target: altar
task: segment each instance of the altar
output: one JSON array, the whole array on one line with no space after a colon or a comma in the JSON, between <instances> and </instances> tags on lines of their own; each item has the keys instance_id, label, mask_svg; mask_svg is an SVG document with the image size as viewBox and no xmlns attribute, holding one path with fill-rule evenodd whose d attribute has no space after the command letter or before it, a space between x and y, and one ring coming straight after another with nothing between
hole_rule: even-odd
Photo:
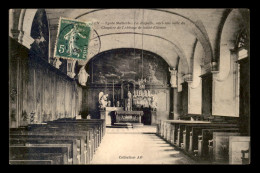
<instances>
[{"instance_id":1,"label":"altar","mask_svg":"<svg viewBox=\"0 0 260 173\"><path fill-rule=\"evenodd\" d=\"M112 122L111 114L112 112L123 111L123 107L106 107L105 110L100 110L100 117L101 119L105 119L106 123L107 126L111 126Z\"/></svg>"},{"instance_id":2,"label":"altar","mask_svg":"<svg viewBox=\"0 0 260 173\"><path fill-rule=\"evenodd\" d=\"M116 111L116 123L141 123L141 118L143 115L143 111Z\"/></svg>"},{"instance_id":3,"label":"altar","mask_svg":"<svg viewBox=\"0 0 260 173\"><path fill-rule=\"evenodd\" d=\"M113 79L112 84L112 97L102 91L99 94L99 102L100 118L105 119L107 127L114 126L125 126L126 124L130 126L143 126L144 124L149 125L156 123L156 117L157 97L156 93L151 92L150 89L146 89L144 85L140 86L140 80L137 89L135 83L127 82L122 82L121 87L120 94L115 95L115 90L114 92L115 85Z\"/></svg>"}]
</instances>

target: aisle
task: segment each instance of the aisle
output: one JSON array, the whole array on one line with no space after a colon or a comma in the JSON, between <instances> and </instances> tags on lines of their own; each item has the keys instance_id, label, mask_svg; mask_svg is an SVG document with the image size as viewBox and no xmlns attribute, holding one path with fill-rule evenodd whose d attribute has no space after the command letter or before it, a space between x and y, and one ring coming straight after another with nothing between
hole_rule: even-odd
<instances>
[{"instance_id":1,"label":"aisle","mask_svg":"<svg viewBox=\"0 0 260 173\"><path fill-rule=\"evenodd\" d=\"M104 138L91 163L92 164L193 164L196 163L181 152L182 151L175 150L175 148L167 143L159 137L155 135L155 130L156 130L154 126L145 126L141 128L131 129L107 128L107 132Z\"/></svg>"}]
</instances>

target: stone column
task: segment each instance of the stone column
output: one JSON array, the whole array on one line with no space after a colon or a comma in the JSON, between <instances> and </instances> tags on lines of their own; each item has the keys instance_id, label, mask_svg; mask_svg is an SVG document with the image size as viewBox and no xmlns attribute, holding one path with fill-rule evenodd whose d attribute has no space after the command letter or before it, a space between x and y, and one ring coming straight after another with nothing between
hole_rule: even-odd
<instances>
[{"instance_id":1,"label":"stone column","mask_svg":"<svg viewBox=\"0 0 260 173\"><path fill-rule=\"evenodd\" d=\"M202 115L205 117L210 117L212 114L212 90L213 76L211 72L209 73L208 73L201 75L202 81Z\"/></svg>"},{"instance_id":2,"label":"stone column","mask_svg":"<svg viewBox=\"0 0 260 173\"><path fill-rule=\"evenodd\" d=\"M177 88L173 88L173 118L174 120L178 120L180 116L178 107L179 105L180 100L178 99L180 98L179 95L181 93L179 93Z\"/></svg>"},{"instance_id":3,"label":"stone column","mask_svg":"<svg viewBox=\"0 0 260 173\"><path fill-rule=\"evenodd\" d=\"M171 113L173 114L171 118L170 116L171 120L172 118L174 119L178 119L177 106L178 97L177 99L178 92L177 85L177 69L176 71L174 67L172 71L169 67L169 71L171 76L170 82L171 86L173 89L173 111Z\"/></svg>"},{"instance_id":4,"label":"stone column","mask_svg":"<svg viewBox=\"0 0 260 173\"><path fill-rule=\"evenodd\" d=\"M181 110L181 104L182 98L181 94L182 90L182 85L179 84L182 83L183 79L181 73L180 75L177 71L173 72L175 73L171 72L171 77L174 77L175 79L171 81L174 81L174 83L172 83L173 91L173 118L174 120L178 120L180 117L182 108Z\"/></svg>"}]
</instances>

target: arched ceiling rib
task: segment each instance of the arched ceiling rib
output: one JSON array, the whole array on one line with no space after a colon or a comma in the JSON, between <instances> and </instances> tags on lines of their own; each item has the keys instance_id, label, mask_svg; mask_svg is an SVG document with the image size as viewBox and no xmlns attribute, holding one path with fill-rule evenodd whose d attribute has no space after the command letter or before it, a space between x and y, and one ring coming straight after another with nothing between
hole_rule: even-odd
<instances>
[{"instance_id":1,"label":"arched ceiling rib","mask_svg":"<svg viewBox=\"0 0 260 173\"><path fill-rule=\"evenodd\" d=\"M154 42L155 39L148 38L148 36L152 36L167 40L173 44L171 49L165 50L175 58L175 60L169 60L170 63L178 62L176 59L180 56L182 62L186 57L184 62L186 70L190 73L192 63L190 63L192 59L194 42L197 38L203 49L205 57L203 64L208 64L220 55L216 54L218 47L218 38L220 30L220 24L223 23L223 17L229 9L115 9L45 9L49 20L50 36L50 46L51 50L49 54L53 55L53 51L57 34L57 25L60 17L82 20L83 21L99 21L100 23L116 21L122 22L123 21L127 22L136 21L140 22L143 21L147 22L152 21L156 23L162 21L166 22L169 21L173 23L175 22L184 23L184 25L179 24L170 26L160 30L150 29L135 29L131 28L122 30L114 29L102 29L100 24L99 26L95 25L96 29L104 43L108 35L112 40L122 41L122 39L117 39L119 34L117 33L134 33L135 36L143 32L145 38L142 43L152 51L163 52L163 46ZM26 14L31 11L36 9L26 9L24 20L27 20ZM126 41L133 42L133 38L127 37ZM120 46L125 47L131 43L125 43ZM26 28L28 25L24 23L22 28ZM165 59L170 59L168 54L167 58L162 56ZM247 10L239 10L242 13ZM111 34L115 38L112 39ZM151 46L156 45L158 46Z\"/></svg>"},{"instance_id":2,"label":"arched ceiling rib","mask_svg":"<svg viewBox=\"0 0 260 173\"><path fill-rule=\"evenodd\" d=\"M101 47L100 52L103 52L111 49L124 48L135 48L150 51L161 56L162 58L163 56L165 60L170 66L175 67L177 66L177 59L179 55L175 52L177 52L181 50L176 50L177 48L174 44L170 42L165 39L163 39L149 35L143 35L143 39L140 34L136 34L135 37L135 43L134 41L131 33L122 33L120 34L112 34L104 35L100 37L101 41ZM94 55L93 56L88 58L86 62L81 62L80 65L83 65L87 63ZM142 38L144 42L152 42L155 44L146 44L142 45ZM185 57L183 57L183 61L187 61ZM133 41L128 41L131 40Z\"/></svg>"},{"instance_id":3,"label":"arched ceiling rib","mask_svg":"<svg viewBox=\"0 0 260 173\"><path fill-rule=\"evenodd\" d=\"M62 10L55 11L55 14L53 11L46 9L47 13L50 18L50 25L57 25L59 17L72 18L84 21L93 22L97 21L100 23L98 25L94 25L95 29L101 37L114 33L114 36L120 33L142 33L146 35L152 35L158 37L162 39L166 39L173 43L176 47L172 53L177 53L181 59L185 57L187 62L189 62L192 52L191 52L193 45L195 39L198 38L199 41L201 41L206 53L209 58L211 57L211 49L210 45L207 40L208 38L204 36L205 32L203 28L201 29L199 25L199 22L195 23L192 20L184 16L186 15L193 16L189 14L187 9L185 14L179 14L180 10L176 9L177 12L170 11L157 9L116 9L118 10L110 9L78 9L75 11L70 9L62 11ZM162 30L150 29L135 29L131 28L127 29L102 29L103 26L107 26L106 22L107 23L116 21L123 22L121 21L130 22L133 27L133 22L147 22L152 21L153 23L160 22L167 22L176 23L166 27L166 28ZM57 33L53 30L52 42L52 47L54 47L55 37ZM151 47L150 51L154 51L154 49L160 49L163 47L159 45L157 48L149 46L146 47ZM150 44L152 45L156 43L152 42L146 42L144 39L144 45ZM187 65L188 72L190 67ZM127 40L132 42L132 39ZM171 53L168 49L167 52ZM54 26L54 30L58 30L55 28ZM121 45L124 47L126 45ZM184 63L189 64L191 63Z\"/></svg>"}]
</instances>

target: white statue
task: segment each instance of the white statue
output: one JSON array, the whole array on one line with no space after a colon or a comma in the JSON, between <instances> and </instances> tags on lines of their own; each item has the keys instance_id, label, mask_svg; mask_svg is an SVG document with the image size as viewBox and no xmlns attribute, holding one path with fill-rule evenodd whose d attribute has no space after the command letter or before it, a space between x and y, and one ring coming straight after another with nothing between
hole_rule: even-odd
<instances>
[{"instance_id":1,"label":"white statue","mask_svg":"<svg viewBox=\"0 0 260 173\"><path fill-rule=\"evenodd\" d=\"M103 94L105 93L101 92L99 94L99 106L101 109L105 109L106 105L107 107L108 101L107 100L108 94Z\"/></svg>"},{"instance_id":2,"label":"white statue","mask_svg":"<svg viewBox=\"0 0 260 173\"><path fill-rule=\"evenodd\" d=\"M132 97L132 95L130 91L128 91L128 98L131 99Z\"/></svg>"},{"instance_id":3,"label":"white statue","mask_svg":"<svg viewBox=\"0 0 260 173\"><path fill-rule=\"evenodd\" d=\"M126 111L131 111L131 102L129 97L127 100Z\"/></svg>"},{"instance_id":4,"label":"white statue","mask_svg":"<svg viewBox=\"0 0 260 173\"><path fill-rule=\"evenodd\" d=\"M171 87L175 87L173 88L177 87L177 69L176 71L174 67L172 71L169 66L169 72L171 73L171 77L170 84L171 82Z\"/></svg>"},{"instance_id":5,"label":"white statue","mask_svg":"<svg viewBox=\"0 0 260 173\"><path fill-rule=\"evenodd\" d=\"M78 75L78 80L81 85L86 86L86 83L88 79L89 75L86 71L85 68L85 66L81 67L81 68Z\"/></svg>"},{"instance_id":6,"label":"white statue","mask_svg":"<svg viewBox=\"0 0 260 173\"><path fill-rule=\"evenodd\" d=\"M154 112L157 108L157 96L153 96L151 100L151 107Z\"/></svg>"}]
</instances>

